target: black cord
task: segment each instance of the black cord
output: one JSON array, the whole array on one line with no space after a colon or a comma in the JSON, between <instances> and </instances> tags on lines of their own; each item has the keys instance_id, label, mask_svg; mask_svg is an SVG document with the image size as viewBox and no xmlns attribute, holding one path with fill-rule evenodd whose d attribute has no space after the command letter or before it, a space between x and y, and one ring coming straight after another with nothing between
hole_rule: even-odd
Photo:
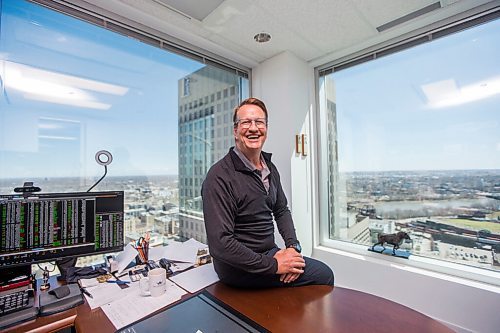
<instances>
[{"instance_id":1,"label":"black cord","mask_svg":"<svg viewBox=\"0 0 500 333\"><path fill-rule=\"evenodd\" d=\"M46 269L47 266L44 267L46 268L42 268L39 263L38 265L37 263L38 268L43 271L46 271L50 273L54 271L55 271L56 266L55 264L51 264L53 265L53 269L51 270Z\"/></svg>"},{"instance_id":2,"label":"black cord","mask_svg":"<svg viewBox=\"0 0 500 333\"><path fill-rule=\"evenodd\" d=\"M86 191L89 192L103 180L107 173L107 165L104 165L105 171L104 175L90 188Z\"/></svg>"}]
</instances>

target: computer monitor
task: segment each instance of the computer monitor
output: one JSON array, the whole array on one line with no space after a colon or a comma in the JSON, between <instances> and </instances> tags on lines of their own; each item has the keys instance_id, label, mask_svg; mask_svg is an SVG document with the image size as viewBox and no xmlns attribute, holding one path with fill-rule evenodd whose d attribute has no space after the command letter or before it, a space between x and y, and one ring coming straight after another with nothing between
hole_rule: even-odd
<instances>
[{"instance_id":1,"label":"computer monitor","mask_svg":"<svg viewBox=\"0 0 500 333\"><path fill-rule=\"evenodd\" d=\"M57 259L114 252L123 250L124 240L124 196L122 191L108 191L106 192L49 193L34 194L28 197L21 195L0 195L0 269L6 268L10 266L18 266L50 261Z\"/></svg>"}]
</instances>

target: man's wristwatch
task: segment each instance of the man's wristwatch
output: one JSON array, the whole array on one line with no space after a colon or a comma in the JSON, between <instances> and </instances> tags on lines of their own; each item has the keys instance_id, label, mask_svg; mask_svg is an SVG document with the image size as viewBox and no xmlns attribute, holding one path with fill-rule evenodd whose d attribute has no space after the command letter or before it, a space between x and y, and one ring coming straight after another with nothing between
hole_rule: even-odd
<instances>
[{"instance_id":1,"label":"man's wristwatch","mask_svg":"<svg viewBox=\"0 0 500 333\"><path fill-rule=\"evenodd\" d=\"M292 244L288 246L288 248L292 248L296 250L299 253L301 253L302 248L301 247L300 243L297 242L297 243Z\"/></svg>"}]
</instances>

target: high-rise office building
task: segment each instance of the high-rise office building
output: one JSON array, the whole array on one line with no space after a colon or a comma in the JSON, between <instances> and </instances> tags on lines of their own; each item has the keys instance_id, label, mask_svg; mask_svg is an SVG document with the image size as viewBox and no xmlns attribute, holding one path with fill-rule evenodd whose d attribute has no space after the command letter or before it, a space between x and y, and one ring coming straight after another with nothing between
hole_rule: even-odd
<instances>
[{"instance_id":1,"label":"high-rise office building","mask_svg":"<svg viewBox=\"0 0 500 333\"><path fill-rule=\"evenodd\" d=\"M230 147L234 145L232 117L234 108L242 98L240 87L244 79L233 73L210 66L206 66L178 80L179 131L179 236L183 238L194 238L202 242L206 242L206 237L203 219L201 193L201 187L208 169L217 161L225 155Z\"/></svg>"},{"instance_id":2,"label":"high-rise office building","mask_svg":"<svg viewBox=\"0 0 500 333\"><path fill-rule=\"evenodd\" d=\"M371 223L376 224L377 220L370 220L371 214L359 214L358 207L349 204L349 195L346 185L349 175L340 171L338 160L339 160L338 152L337 109L335 87L335 83L332 77L326 77L325 82L326 98L325 103L326 111L327 141L328 181L328 221L332 221L329 226L329 234L331 238L352 241L359 244L370 244L371 231L369 227Z\"/></svg>"},{"instance_id":3,"label":"high-rise office building","mask_svg":"<svg viewBox=\"0 0 500 333\"><path fill-rule=\"evenodd\" d=\"M340 217L342 211L346 211L341 206L341 200L339 200L339 195L341 191L339 187L338 151L337 144L337 125L336 112L335 89L335 84L333 80L329 78L326 78L324 87L328 92L326 100L326 108L327 140L328 144L326 148L328 163L328 221L341 221ZM341 222L342 226L337 223L330 223L330 236L339 238L341 229L346 227L345 223Z\"/></svg>"}]
</instances>

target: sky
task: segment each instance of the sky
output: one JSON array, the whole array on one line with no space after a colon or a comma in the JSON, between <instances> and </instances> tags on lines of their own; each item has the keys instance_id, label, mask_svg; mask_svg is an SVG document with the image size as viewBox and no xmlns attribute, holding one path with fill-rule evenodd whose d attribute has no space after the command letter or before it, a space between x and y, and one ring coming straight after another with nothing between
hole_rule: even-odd
<instances>
[{"instance_id":1,"label":"sky","mask_svg":"<svg viewBox=\"0 0 500 333\"><path fill-rule=\"evenodd\" d=\"M204 66L200 63L157 48L24 1L3 1L1 21L0 57L4 92L0 99L0 178L24 177L89 176L102 174L102 168L94 160L95 153L103 148L115 155L109 169L113 175L153 175L178 173L178 80ZM51 86L62 82L73 90L60 92L59 96L54 96L55 92L68 87ZM33 83L33 91L27 91L30 83Z\"/></svg>"},{"instance_id":2,"label":"sky","mask_svg":"<svg viewBox=\"0 0 500 333\"><path fill-rule=\"evenodd\" d=\"M335 82L338 137L339 169L344 172L357 171L493 169L500 168L500 41L500 19L492 22L391 55L331 74Z\"/></svg>"},{"instance_id":3,"label":"sky","mask_svg":"<svg viewBox=\"0 0 500 333\"><path fill-rule=\"evenodd\" d=\"M178 80L202 67L202 64L24 1L3 1L0 37L0 71L3 87L0 97L0 178L29 177L93 177L102 175L102 167L95 163L93 154L102 149L110 150L114 157L109 169L110 176L178 174ZM335 80L336 91L339 164L341 171L438 170L459 169L498 169L500 164L500 42L500 19L481 26L358 66L331 74ZM467 92L476 89L490 91L490 96L464 102ZM451 93L460 103L450 106L443 106L442 96ZM59 81L70 87L57 94Z\"/></svg>"}]
</instances>

